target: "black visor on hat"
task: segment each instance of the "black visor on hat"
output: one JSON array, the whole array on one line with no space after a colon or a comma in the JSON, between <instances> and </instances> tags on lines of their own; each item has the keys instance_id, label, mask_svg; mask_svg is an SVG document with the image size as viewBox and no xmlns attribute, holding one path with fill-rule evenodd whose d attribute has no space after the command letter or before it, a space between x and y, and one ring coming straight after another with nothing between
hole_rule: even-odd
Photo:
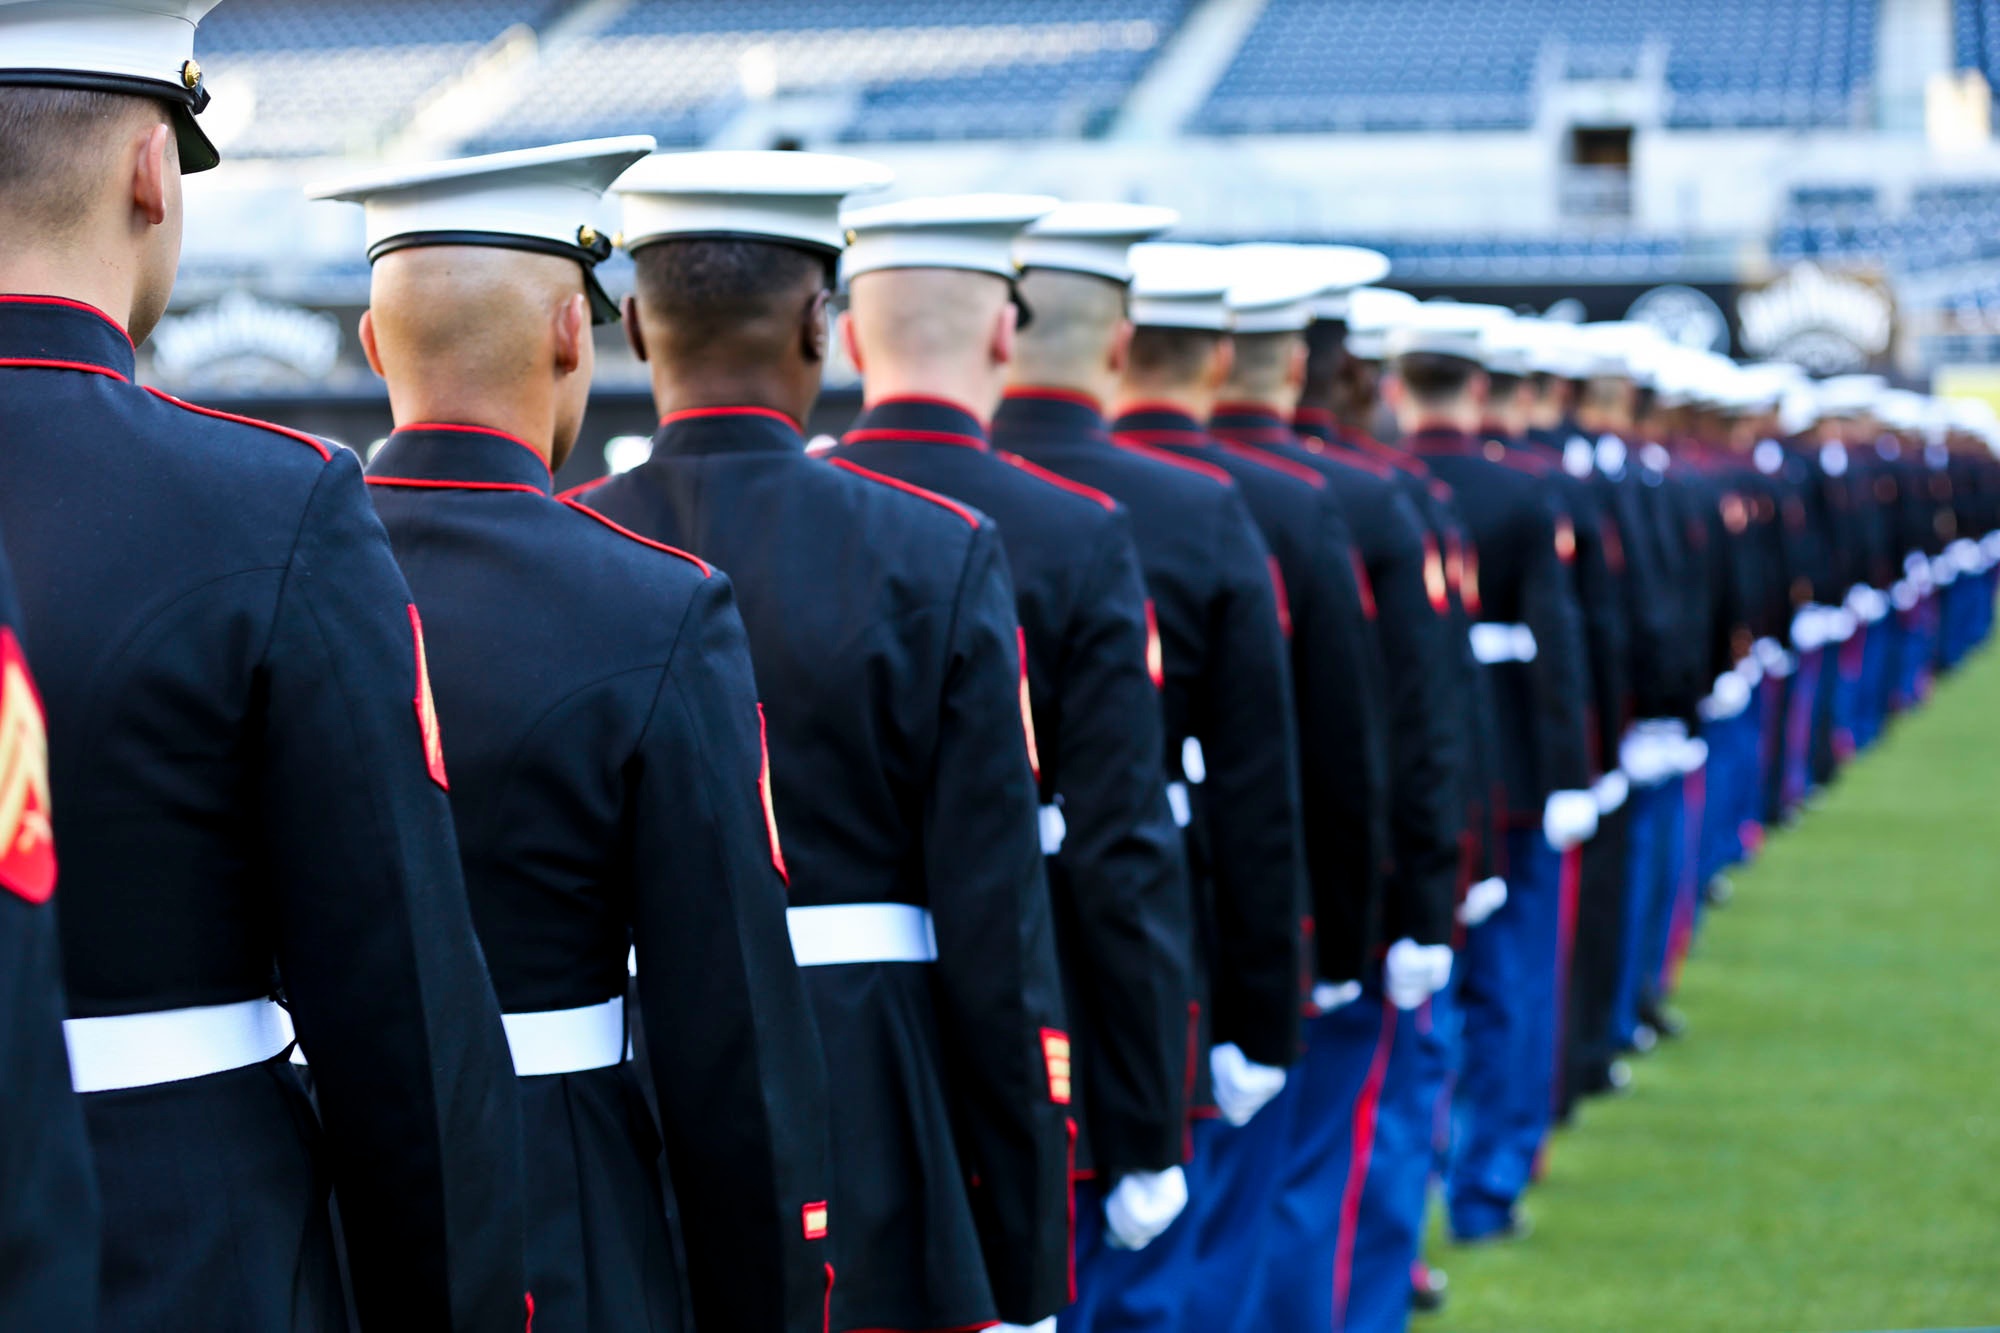
<instances>
[{"instance_id":1,"label":"black visor on hat","mask_svg":"<svg viewBox=\"0 0 2000 1333\"><path fill-rule=\"evenodd\" d=\"M0 86L67 88L150 98L166 105L176 136L181 171L185 175L207 171L220 164L220 154L195 119L211 100L196 71L193 89L146 78L68 70L0 69Z\"/></svg>"},{"instance_id":2,"label":"black visor on hat","mask_svg":"<svg viewBox=\"0 0 2000 1333\"><path fill-rule=\"evenodd\" d=\"M574 260L581 266L594 326L620 322L619 306L609 296L596 276L595 268L612 250L609 238L599 235L591 247L551 239L504 233L473 231L427 231L394 236L378 243L369 249L367 257L371 263L388 253L410 248L465 245L482 246L553 255Z\"/></svg>"}]
</instances>

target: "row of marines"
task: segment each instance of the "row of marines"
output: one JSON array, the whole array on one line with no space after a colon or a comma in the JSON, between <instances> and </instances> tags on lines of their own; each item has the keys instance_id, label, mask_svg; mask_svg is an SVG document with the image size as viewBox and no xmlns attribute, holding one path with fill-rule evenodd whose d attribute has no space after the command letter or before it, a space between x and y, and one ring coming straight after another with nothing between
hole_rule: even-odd
<instances>
[{"instance_id":1,"label":"row of marines","mask_svg":"<svg viewBox=\"0 0 2000 1333\"><path fill-rule=\"evenodd\" d=\"M1353 248L1176 245L1168 210L987 194L842 209L889 176L868 162L803 153L653 154L641 137L382 171L317 193L363 206L374 288L361 334L398 426L368 461L316 437L190 405L135 384L135 348L164 311L179 246L181 173L210 165L191 22L134 2L119 37L21 0L0 77L0 533L11 569L0 603L0 976L0 1326L73 1329L959 1329L1052 1322L1078 1329L1396 1328L1437 1289L1416 1263L1433 1179L1460 1241L1509 1237L1555 1119L1675 1023L1663 1005L1708 884L1988 631L2000 487L1979 421L1882 388L1679 353L1637 326L1570 327L1378 289L1387 262ZM648 462L560 497L551 480L579 439L602 321L609 189L637 275L621 314L662 415ZM863 414L829 449L802 439L836 335L863 378Z\"/></svg>"}]
</instances>

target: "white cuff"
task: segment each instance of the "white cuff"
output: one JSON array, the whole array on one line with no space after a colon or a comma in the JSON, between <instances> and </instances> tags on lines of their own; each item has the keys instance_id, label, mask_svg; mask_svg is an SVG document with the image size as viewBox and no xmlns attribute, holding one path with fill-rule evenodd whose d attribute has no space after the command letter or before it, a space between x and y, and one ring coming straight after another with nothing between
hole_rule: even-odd
<instances>
[{"instance_id":1,"label":"white cuff","mask_svg":"<svg viewBox=\"0 0 2000 1333\"><path fill-rule=\"evenodd\" d=\"M1322 1015L1336 1011L1360 998L1363 988L1359 980L1335 983L1321 981L1314 984L1312 995L1313 1005Z\"/></svg>"},{"instance_id":2,"label":"white cuff","mask_svg":"<svg viewBox=\"0 0 2000 1333\"><path fill-rule=\"evenodd\" d=\"M1492 877L1471 885L1456 914L1459 922L1469 928L1474 928L1482 924L1507 901L1508 891L1503 879Z\"/></svg>"},{"instance_id":3,"label":"white cuff","mask_svg":"<svg viewBox=\"0 0 2000 1333\"><path fill-rule=\"evenodd\" d=\"M1558 851L1566 851L1588 840L1596 832L1598 817L1596 801L1589 791L1556 791L1547 798L1544 814L1544 833L1550 845Z\"/></svg>"},{"instance_id":4,"label":"white cuff","mask_svg":"<svg viewBox=\"0 0 2000 1333\"><path fill-rule=\"evenodd\" d=\"M1210 1058L1213 1089L1218 1109L1229 1124L1235 1127L1246 1125L1286 1084L1286 1070L1251 1062L1235 1044L1226 1042L1211 1049Z\"/></svg>"},{"instance_id":5,"label":"white cuff","mask_svg":"<svg viewBox=\"0 0 2000 1333\"><path fill-rule=\"evenodd\" d=\"M1621 808L1629 796L1630 783L1626 774L1617 768L1600 776L1591 788L1591 793L1597 805L1600 816L1608 815Z\"/></svg>"},{"instance_id":6,"label":"white cuff","mask_svg":"<svg viewBox=\"0 0 2000 1333\"><path fill-rule=\"evenodd\" d=\"M1189 1202L1185 1175L1181 1166L1175 1165L1158 1172L1136 1172L1122 1176L1105 1200L1105 1216L1111 1244L1117 1249L1142 1250L1174 1223Z\"/></svg>"}]
</instances>

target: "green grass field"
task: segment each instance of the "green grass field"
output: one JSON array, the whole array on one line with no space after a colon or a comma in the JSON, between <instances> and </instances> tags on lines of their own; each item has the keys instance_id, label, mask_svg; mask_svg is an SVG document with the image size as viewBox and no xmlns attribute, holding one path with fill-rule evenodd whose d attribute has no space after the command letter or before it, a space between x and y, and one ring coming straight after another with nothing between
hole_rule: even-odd
<instances>
[{"instance_id":1,"label":"green grass field","mask_svg":"<svg viewBox=\"0 0 2000 1333\"><path fill-rule=\"evenodd\" d=\"M1752 868L1737 873L1735 902L1709 917L1678 996L1689 1034L1636 1064L1629 1096L1593 1102L1553 1144L1547 1179L1528 1196L1535 1233L1514 1245L1462 1252L1434 1237L1429 1256L1451 1275L1451 1308L1415 1324L1420 1333L1522 1333L1908 1329L2000 1325L2000 786L2000 656L1988 653L1943 685L1930 706L1902 722Z\"/></svg>"}]
</instances>

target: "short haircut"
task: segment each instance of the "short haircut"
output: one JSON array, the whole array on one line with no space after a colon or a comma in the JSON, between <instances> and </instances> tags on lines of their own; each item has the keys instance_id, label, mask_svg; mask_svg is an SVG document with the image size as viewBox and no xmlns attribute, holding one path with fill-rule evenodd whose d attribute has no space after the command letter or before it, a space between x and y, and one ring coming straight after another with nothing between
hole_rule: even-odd
<instances>
[{"instance_id":1,"label":"short haircut","mask_svg":"<svg viewBox=\"0 0 2000 1333\"><path fill-rule=\"evenodd\" d=\"M778 314L778 302L813 282L831 288L834 260L829 256L781 243L742 238L688 238L650 242L635 254L636 290L647 323L664 331L669 341L668 355L698 354L704 348L724 341L742 326Z\"/></svg>"},{"instance_id":2,"label":"short haircut","mask_svg":"<svg viewBox=\"0 0 2000 1333\"><path fill-rule=\"evenodd\" d=\"M1133 338L1129 361L1130 378L1143 382L1186 383L1196 379L1207 366L1219 345L1227 335L1219 331L1175 328L1140 327Z\"/></svg>"},{"instance_id":3,"label":"short haircut","mask_svg":"<svg viewBox=\"0 0 2000 1333\"><path fill-rule=\"evenodd\" d=\"M1105 278L1068 271L1030 267L1018 283L1024 300L1033 313L1032 322L1017 334L1014 373L1016 380L1041 384L1062 384L1103 364L1115 330L1127 316L1127 294L1124 285Z\"/></svg>"},{"instance_id":4,"label":"short haircut","mask_svg":"<svg viewBox=\"0 0 2000 1333\"><path fill-rule=\"evenodd\" d=\"M1512 396L1523 381L1524 377L1514 374L1488 371L1489 397L1493 402L1498 403Z\"/></svg>"},{"instance_id":5,"label":"short haircut","mask_svg":"<svg viewBox=\"0 0 2000 1333\"><path fill-rule=\"evenodd\" d=\"M169 114L166 103L142 96L71 88L0 85L0 215L19 227L25 223L39 235L64 235L89 208L104 156L92 150L128 127L149 120L165 121Z\"/></svg>"},{"instance_id":6,"label":"short haircut","mask_svg":"<svg viewBox=\"0 0 2000 1333\"><path fill-rule=\"evenodd\" d=\"M1292 332L1237 334L1232 338L1234 355L1229 378L1231 384L1261 396L1284 388L1299 335Z\"/></svg>"},{"instance_id":7,"label":"short haircut","mask_svg":"<svg viewBox=\"0 0 2000 1333\"><path fill-rule=\"evenodd\" d=\"M1318 403L1330 394L1346 356L1345 346L1347 327L1345 320L1317 320L1308 327L1305 336L1308 353L1303 398L1307 403Z\"/></svg>"},{"instance_id":8,"label":"short haircut","mask_svg":"<svg viewBox=\"0 0 2000 1333\"><path fill-rule=\"evenodd\" d=\"M1412 352L1396 358L1394 371L1420 406L1433 407L1448 405L1461 397L1480 368L1475 362L1461 357L1427 352Z\"/></svg>"}]
</instances>

